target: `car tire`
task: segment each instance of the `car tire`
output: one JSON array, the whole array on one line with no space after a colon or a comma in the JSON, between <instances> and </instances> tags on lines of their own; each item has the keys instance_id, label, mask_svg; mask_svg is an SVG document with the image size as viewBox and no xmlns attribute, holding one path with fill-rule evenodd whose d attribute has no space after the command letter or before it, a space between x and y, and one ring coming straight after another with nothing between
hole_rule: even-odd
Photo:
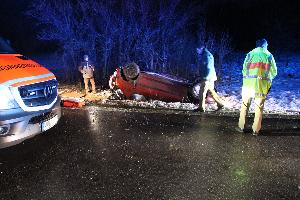
<instances>
[{"instance_id":1,"label":"car tire","mask_svg":"<svg viewBox=\"0 0 300 200\"><path fill-rule=\"evenodd\" d=\"M191 103L199 103L199 98L200 84L198 83L196 84L195 84L191 87L188 89L188 98Z\"/></svg>"},{"instance_id":2,"label":"car tire","mask_svg":"<svg viewBox=\"0 0 300 200\"><path fill-rule=\"evenodd\" d=\"M124 75L127 80L136 80L138 77L140 73L140 69L138 65L137 64L133 62L133 63L128 64L123 67L123 71Z\"/></svg>"}]
</instances>

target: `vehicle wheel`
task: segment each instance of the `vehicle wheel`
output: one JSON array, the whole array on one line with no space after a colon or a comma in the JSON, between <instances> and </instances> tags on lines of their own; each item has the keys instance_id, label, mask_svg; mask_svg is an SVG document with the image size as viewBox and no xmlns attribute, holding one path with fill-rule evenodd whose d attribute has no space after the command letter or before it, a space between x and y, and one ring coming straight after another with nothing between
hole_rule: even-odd
<instances>
[{"instance_id":1,"label":"vehicle wheel","mask_svg":"<svg viewBox=\"0 0 300 200\"><path fill-rule=\"evenodd\" d=\"M137 64L133 62L134 63L131 63L123 67L123 69L124 75L127 80L136 80L138 77L140 73L140 69L138 65Z\"/></svg>"},{"instance_id":2,"label":"vehicle wheel","mask_svg":"<svg viewBox=\"0 0 300 200\"><path fill-rule=\"evenodd\" d=\"M199 103L199 95L200 89L200 85L199 83L194 85L188 89L188 97L190 102L195 103Z\"/></svg>"}]
</instances>

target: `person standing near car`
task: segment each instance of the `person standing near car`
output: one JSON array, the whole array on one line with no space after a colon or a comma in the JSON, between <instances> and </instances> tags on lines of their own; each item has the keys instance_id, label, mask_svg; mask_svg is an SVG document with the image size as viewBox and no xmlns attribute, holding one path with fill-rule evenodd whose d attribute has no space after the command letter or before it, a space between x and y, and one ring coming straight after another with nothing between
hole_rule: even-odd
<instances>
[{"instance_id":1,"label":"person standing near car","mask_svg":"<svg viewBox=\"0 0 300 200\"><path fill-rule=\"evenodd\" d=\"M83 58L84 60L80 66L79 65L79 70L82 74L84 81L85 86L85 90L86 96L89 92L89 82L90 82L92 87L92 91L95 95L96 91L95 83L93 74L95 67L89 62L89 58L88 55L84 55Z\"/></svg>"},{"instance_id":2,"label":"person standing near car","mask_svg":"<svg viewBox=\"0 0 300 200\"><path fill-rule=\"evenodd\" d=\"M214 88L214 83L217 79L216 73L214 65L214 58L213 56L204 45L199 48L197 48L197 52L199 60L199 75L200 81L199 86L200 84L199 99L199 108L195 111L205 112L205 103L207 92L209 91L216 102L218 107L218 111L224 107L224 103L223 101L216 92Z\"/></svg>"},{"instance_id":3,"label":"person standing near car","mask_svg":"<svg viewBox=\"0 0 300 200\"><path fill-rule=\"evenodd\" d=\"M246 121L246 116L248 113L249 108L251 104L251 100L254 99L255 107L255 115L253 125L252 124L253 135L258 135L261 128L263 109L265 100L270 89L273 81L277 74L277 69L275 61L273 56L267 49L268 45L267 40L261 39L256 41L256 48L249 52L246 57L244 61L242 73L243 75L242 98L242 105L241 105L239 121L237 130L240 132L244 132L245 125Z\"/></svg>"}]
</instances>

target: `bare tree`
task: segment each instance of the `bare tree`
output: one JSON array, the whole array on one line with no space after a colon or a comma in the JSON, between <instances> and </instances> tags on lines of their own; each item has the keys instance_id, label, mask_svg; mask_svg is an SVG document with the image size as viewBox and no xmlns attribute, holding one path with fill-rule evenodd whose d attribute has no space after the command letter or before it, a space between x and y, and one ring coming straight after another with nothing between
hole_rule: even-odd
<instances>
[{"instance_id":1,"label":"bare tree","mask_svg":"<svg viewBox=\"0 0 300 200\"><path fill-rule=\"evenodd\" d=\"M180 15L175 11L180 4L181 0L177 0L173 1L169 0L167 1L161 1L160 5L159 16L159 31L160 29L159 38L161 46L160 51L160 55L159 59L161 62L162 71L167 72L170 67L170 61L172 56L172 52L176 52L176 50L180 45L181 40L180 38L180 32L185 26L190 17L190 13L184 13Z\"/></svg>"},{"instance_id":2,"label":"bare tree","mask_svg":"<svg viewBox=\"0 0 300 200\"><path fill-rule=\"evenodd\" d=\"M83 54L89 54L92 59L96 62L96 70L102 73L101 79L106 79L116 66L121 65L134 61L143 67L150 70L160 72L166 72L178 75L181 74L188 74L189 67L193 56L195 56L195 41L191 39L189 30L187 28L193 12L198 7L194 7L181 0L168 0L164 1L146 0L88 0L84 1L64 0L33 0L31 9L27 14L36 20L39 32L38 39L43 40L54 41L58 43L64 65L65 74L67 81L76 81L78 77L77 66ZM223 59L228 52L228 35L221 35L221 39L218 39L215 34L209 33L206 28L205 19L202 19L202 24L199 29L198 40L199 44L207 39L207 44L211 50L218 51L219 56ZM100 78L99 73L95 74Z\"/></svg>"},{"instance_id":3,"label":"bare tree","mask_svg":"<svg viewBox=\"0 0 300 200\"><path fill-rule=\"evenodd\" d=\"M228 33L229 32L222 32L218 40L217 50L218 58L218 66L221 67L223 67L222 66L224 59L225 56L232 52L231 41L231 39Z\"/></svg>"},{"instance_id":4,"label":"bare tree","mask_svg":"<svg viewBox=\"0 0 300 200\"><path fill-rule=\"evenodd\" d=\"M96 45L98 48L95 52L98 57L100 57L100 63L100 68L102 68L101 73L102 71L102 79L105 79L110 71L109 69L110 59L111 58L113 49L115 45L115 35L117 31L117 28L115 24L115 17L114 12L112 8L115 3L114 1L104 1L103 3L99 3L99 1L93 1L92 6L93 10L94 26L96 30Z\"/></svg>"},{"instance_id":5,"label":"bare tree","mask_svg":"<svg viewBox=\"0 0 300 200\"><path fill-rule=\"evenodd\" d=\"M33 1L31 10L26 13L35 19L36 19L38 25L41 30L38 35L38 39L45 40L54 41L58 42L61 48L59 50L61 54L64 66L66 80L72 82L77 80L77 73L77 68L79 56L81 52L89 53L92 57L96 57L93 53L95 49L95 32L90 24L91 16L89 17L88 6L83 3L75 3L65 0L55 0L51 1L41 0Z\"/></svg>"}]
</instances>

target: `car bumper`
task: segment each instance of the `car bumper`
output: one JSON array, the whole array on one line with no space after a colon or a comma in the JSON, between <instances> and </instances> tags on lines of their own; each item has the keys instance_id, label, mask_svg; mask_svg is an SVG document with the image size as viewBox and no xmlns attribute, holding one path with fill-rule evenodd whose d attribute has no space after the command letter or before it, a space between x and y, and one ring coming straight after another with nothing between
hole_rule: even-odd
<instances>
[{"instance_id":1,"label":"car bumper","mask_svg":"<svg viewBox=\"0 0 300 200\"><path fill-rule=\"evenodd\" d=\"M0 127L8 127L8 131L4 135L0 135L0 149L15 145L24 141L25 140L30 138L42 132L42 128L41 124L46 121L54 117L60 120L61 115L60 98L58 98L56 103L54 104L52 108L45 110L34 112L25 112L20 108L16 109L12 109L4 111L0 111Z\"/></svg>"}]
</instances>

